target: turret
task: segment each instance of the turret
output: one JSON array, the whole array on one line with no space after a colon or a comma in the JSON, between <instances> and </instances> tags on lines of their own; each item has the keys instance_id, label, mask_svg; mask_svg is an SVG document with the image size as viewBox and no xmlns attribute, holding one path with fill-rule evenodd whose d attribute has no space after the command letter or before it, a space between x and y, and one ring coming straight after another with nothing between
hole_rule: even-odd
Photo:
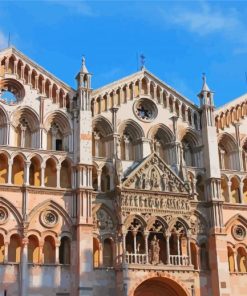
<instances>
[{"instance_id":1,"label":"turret","mask_svg":"<svg viewBox=\"0 0 247 296\"><path fill-rule=\"evenodd\" d=\"M86 65L86 61L84 56L82 59L82 63L81 68L79 72L76 77L77 83L77 90L78 94L79 104L81 110L85 110L89 111L90 109L90 98L91 86L91 82L92 74L88 72Z\"/></svg>"},{"instance_id":2,"label":"turret","mask_svg":"<svg viewBox=\"0 0 247 296\"><path fill-rule=\"evenodd\" d=\"M214 92L210 90L210 89L207 84L206 80L206 76L207 75L203 74L203 83L202 88L198 96L200 100L200 106L203 111L203 116L202 125L205 124L209 126L213 126L215 125L214 112L215 109L213 97L214 97Z\"/></svg>"}]
</instances>

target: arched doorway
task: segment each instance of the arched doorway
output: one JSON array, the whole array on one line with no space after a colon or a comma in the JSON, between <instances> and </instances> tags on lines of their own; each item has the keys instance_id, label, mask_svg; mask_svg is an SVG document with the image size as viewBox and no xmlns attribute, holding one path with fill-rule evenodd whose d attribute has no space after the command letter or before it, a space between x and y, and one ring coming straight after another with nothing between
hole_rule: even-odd
<instances>
[{"instance_id":1,"label":"arched doorway","mask_svg":"<svg viewBox=\"0 0 247 296\"><path fill-rule=\"evenodd\" d=\"M170 279L166 278L156 277L158 278L152 278L145 281L138 286L135 291L133 296L188 296L188 295L182 287L176 282Z\"/></svg>"}]
</instances>

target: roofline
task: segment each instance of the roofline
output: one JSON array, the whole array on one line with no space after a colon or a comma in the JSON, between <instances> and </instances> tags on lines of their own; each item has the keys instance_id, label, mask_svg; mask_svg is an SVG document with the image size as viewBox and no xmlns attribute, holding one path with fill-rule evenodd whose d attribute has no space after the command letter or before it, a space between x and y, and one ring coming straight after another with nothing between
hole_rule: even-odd
<instances>
[{"instance_id":1,"label":"roofline","mask_svg":"<svg viewBox=\"0 0 247 296\"><path fill-rule=\"evenodd\" d=\"M97 95L97 94L102 92L107 89L113 87L118 84L124 83L126 80L130 80L135 77L141 74L141 73L145 73L151 76L158 82L162 84L171 91L175 94L181 99L191 106L199 110L200 108L197 104L193 102L189 99L177 91L172 87L159 78L155 75L149 71L145 68L144 69L136 72L125 77L110 83L103 86L97 89L93 90L92 95L93 96Z\"/></svg>"},{"instance_id":2,"label":"roofline","mask_svg":"<svg viewBox=\"0 0 247 296\"><path fill-rule=\"evenodd\" d=\"M62 86L68 90L75 92L77 91L69 85L64 82L58 78L53 74L45 69L36 62L32 60L32 59L28 57L23 53L15 48L14 46L11 46L7 48L0 51L0 55L10 52L11 53L15 53L25 60L35 68L39 68L37 69L41 71L39 72L44 72L45 75L50 77L58 83L63 85Z\"/></svg>"},{"instance_id":3,"label":"roofline","mask_svg":"<svg viewBox=\"0 0 247 296\"><path fill-rule=\"evenodd\" d=\"M231 107L235 107L237 104L237 103L241 104L242 103L246 100L247 100L247 93L244 94L232 100L227 103L226 103L223 105L216 108L215 112L218 114L227 110L227 109L231 109Z\"/></svg>"}]
</instances>

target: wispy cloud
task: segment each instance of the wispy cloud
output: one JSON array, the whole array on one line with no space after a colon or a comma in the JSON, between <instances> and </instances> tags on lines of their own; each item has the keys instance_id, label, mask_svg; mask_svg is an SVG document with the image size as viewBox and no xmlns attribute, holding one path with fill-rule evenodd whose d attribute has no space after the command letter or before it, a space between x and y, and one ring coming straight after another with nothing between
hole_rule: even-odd
<instances>
[{"instance_id":1,"label":"wispy cloud","mask_svg":"<svg viewBox=\"0 0 247 296\"><path fill-rule=\"evenodd\" d=\"M242 26L242 24L239 20L236 10L224 11L215 9L207 3L201 2L197 10L190 10L184 7L182 8L175 8L175 13L169 14L168 19L171 23L182 26L186 29L197 34L202 35L210 34L220 32L222 33L222 31L227 32L235 30Z\"/></svg>"},{"instance_id":2,"label":"wispy cloud","mask_svg":"<svg viewBox=\"0 0 247 296\"><path fill-rule=\"evenodd\" d=\"M90 5L86 2L83 0L74 0L70 1L66 0L52 0L49 2L53 2L57 5L63 6L63 7L67 9L70 14L75 14L82 15L90 17L94 17L98 15L98 12L94 11Z\"/></svg>"},{"instance_id":3,"label":"wispy cloud","mask_svg":"<svg viewBox=\"0 0 247 296\"><path fill-rule=\"evenodd\" d=\"M223 38L226 40L231 41L235 48L234 49L235 52L247 52L247 41L246 34L247 26L241 18L241 12L236 10L235 8L226 8L221 5L220 6L209 2L203 1L199 1L194 7L188 6L176 6L171 13L167 14L164 10L161 10L164 19L168 24L177 26L186 31L196 34L201 37L206 37L215 34L219 34L221 38Z\"/></svg>"},{"instance_id":4,"label":"wispy cloud","mask_svg":"<svg viewBox=\"0 0 247 296\"><path fill-rule=\"evenodd\" d=\"M0 30L0 49L6 48L8 44L7 38L4 33Z\"/></svg>"}]
</instances>

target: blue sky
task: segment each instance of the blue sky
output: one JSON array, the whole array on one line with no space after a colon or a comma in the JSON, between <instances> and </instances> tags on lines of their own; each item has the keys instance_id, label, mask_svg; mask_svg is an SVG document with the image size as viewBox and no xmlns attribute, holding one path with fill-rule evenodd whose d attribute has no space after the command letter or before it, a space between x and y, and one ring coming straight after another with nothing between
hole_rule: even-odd
<instances>
[{"instance_id":1,"label":"blue sky","mask_svg":"<svg viewBox=\"0 0 247 296\"><path fill-rule=\"evenodd\" d=\"M137 71L137 54L143 53L146 57L146 68L193 101L198 102L196 96L200 89L202 73L206 73L209 86L215 91L215 101L218 106L247 92L247 85L245 73L247 69L247 6L245 1L124 1L9 1L0 0L0 48L6 47L8 40L8 34L11 33L11 43L28 56L71 86L76 87L74 78L80 67L82 54L86 56L88 69L93 73L93 87L95 88L123 77Z\"/></svg>"}]
</instances>

